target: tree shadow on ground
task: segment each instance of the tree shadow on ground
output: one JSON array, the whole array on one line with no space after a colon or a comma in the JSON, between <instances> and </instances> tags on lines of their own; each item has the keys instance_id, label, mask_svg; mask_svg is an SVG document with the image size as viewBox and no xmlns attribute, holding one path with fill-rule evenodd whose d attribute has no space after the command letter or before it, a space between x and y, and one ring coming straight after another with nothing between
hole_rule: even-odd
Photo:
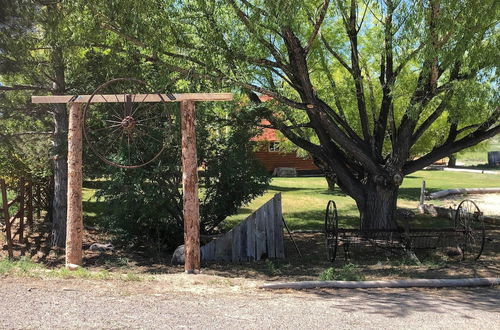
<instances>
[{"instance_id":1,"label":"tree shadow on ground","mask_svg":"<svg viewBox=\"0 0 500 330\"><path fill-rule=\"evenodd\" d=\"M349 313L362 313L386 316L392 318L405 317L415 313L427 313L446 314L453 313L464 319L475 319L475 310L479 310L495 312L499 311L500 297L498 290L490 288L472 288L428 290L412 288L414 289L357 289L347 290L317 289L304 291L305 294L310 294L328 300L340 300L346 302L335 307Z\"/></svg>"}]
</instances>

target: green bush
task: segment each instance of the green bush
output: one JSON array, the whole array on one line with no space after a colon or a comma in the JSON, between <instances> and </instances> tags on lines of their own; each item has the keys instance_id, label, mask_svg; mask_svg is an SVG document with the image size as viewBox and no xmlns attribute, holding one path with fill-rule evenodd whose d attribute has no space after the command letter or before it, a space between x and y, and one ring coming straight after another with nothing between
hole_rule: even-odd
<instances>
[{"instance_id":1,"label":"green bush","mask_svg":"<svg viewBox=\"0 0 500 330\"><path fill-rule=\"evenodd\" d=\"M170 251L183 241L182 192L182 178L179 136L175 138L158 159L153 163L138 169L130 170L107 167L104 175L110 179L100 182L102 188L97 195L106 205L105 215L99 224L118 233L134 245L153 248L158 252L166 249ZM263 167L252 155L250 141L254 133L248 126L232 126L230 130L225 127L226 123L218 120L218 116L205 113L197 122L197 146L198 164L202 166L199 173L200 215L200 233L212 233L220 231L220 223L228 216L237 212L238 208L264 193L270 181L270 177Z\"/></svg>"},{"instance_id":2,"label":"green bush","mask_svg":"<svg viewBox=\"0 0 500 330\"><path fill-rule=\"evenodd\" d=\"M343 266L339 268L330 267L320 274L320 280L325 281L333 280L348 281L361 281L365 279L364 275L362 274L357 265L351 263Z\"/></svg>"}]
</instances>

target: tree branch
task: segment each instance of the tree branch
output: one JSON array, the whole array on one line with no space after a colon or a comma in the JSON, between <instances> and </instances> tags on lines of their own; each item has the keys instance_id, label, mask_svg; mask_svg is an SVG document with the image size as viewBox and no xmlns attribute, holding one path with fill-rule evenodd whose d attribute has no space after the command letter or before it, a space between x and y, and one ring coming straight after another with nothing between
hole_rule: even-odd
<instances>
[{"instance_id":1,"label":"tree branch","mask_svg":"<svg viewBox=\"0 0 500 330\"><path fill-rule=\"evenodd\" d=\"M0 91L10 91L29 90L34 90L32 91L38 90L47 91L51 91L51 88L49 88L38 86L20 85L16 85L8 86L0 85Z\"/></svg>"},{"instance_id":2,"label":"tree branch","mask_svg":"<svg viewBox=\"0 0 500 330\"><path fill-rule=\"evenodd\" d=\"M408 162L404 165L403 170L404 175L408 175L425 167L440 159L448 156L459 151L477 144L478 143L494 136L500 133L500 124L488 130L482 131L476 131L461 139L452 143L443 145L435 149L421 158Z\"/></svg>"},{"instance_id":3,"label":"tree branch","mask_svg":"<svg viewBox=\"0 0 500 330\"><path fill-rule=\"evenodd\" d=\"M339 62L348 72L352 74L352 69L347 63L340 55L340 54L335 51L327 41L324 36L320 33L320 37L327 50L331 53L333 57L339 61Z\"/></svg>"},{"instance_id":4,"label":"tree branch","mask_svg":"<svg viewBox=\"0 0 500 330\"><path fill-rule=\"evenodd\" d=\"M320 14L313 26L313 30L305 47L304 50L306 54L309 52L318 34L327 12L330 2L329 0L325 0L321 8Z\"/></svg>"}]
</instances>

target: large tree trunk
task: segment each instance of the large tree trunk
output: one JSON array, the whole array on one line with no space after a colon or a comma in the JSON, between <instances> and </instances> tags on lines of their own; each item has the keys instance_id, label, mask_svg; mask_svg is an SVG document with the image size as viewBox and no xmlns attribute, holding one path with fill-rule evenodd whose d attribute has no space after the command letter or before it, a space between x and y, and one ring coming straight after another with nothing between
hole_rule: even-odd
<instances>
[{"instance_id":1,"label":"large tree trunk","mask_svg":"<svg viewBox=\"0 0 500 330\"><path fill-rule=\"evenodd\" d=\"M336 178L333 174L333 176L326 173L325 174L325 178L327 182L328 186L328 190L333 192L335 190Z\"/></svg>"},{"instance_id":2,"label":"large tree trunk","mask_svg":"<svg viewBox=\"0 0 500 330\"><path fill-rule=\"evenodd\" d=\"M366 184L364 192L364 197L357 200L357 205L360 213L361 229L393 229L397 227L395 216L397 200L398 187L393 185L386 186L373 183Z\"/></svg>"},{"instance_id":3,"label":"large tree trunk","mask_svg":"<svg viewBox=\"0 0 500 330\"><path fill-rule=\"evenodd\" d=\"M56 104L53 111L54 123L54 138L53 142L54 156L53 160L54 170L54 191L52 209L52 234L51 245L54 247L65 247L66 239L67 203L67 179L68 175L67 158L67 145L68 119L67 108L66 104ZM54 94L63 94L65 91L64 62L61 48L54 48L52 59L55 73Z\"/></svg>"},{"instance_id":4,"label":"large tree trunk","mask_svg":"<svg viewBox=\"0 0 500 330\"><path fill-rule=\"evenodd\" d=\"M54 172L54 191L52 207L52 246L57 247L65 247L66 236L67 202L67 175L68 171L67 164L67 131L68 125L66 104L56 104L54 111L55 132L53 144L55 153L53 158Z\"/></svg>"},{"instance_id":5,"label":"large tree trunk","mask_svg":"<svg viewBox=\"0 0 500 330\"><path fill-rule=\"evenodd\" d=\"M322 171L324 175L328 185L328 190L330 191L334 191L336 183L337 183L337 178L335 172L331 170L327 164L317 157L312 156L314 164Z\"/></svg>"},{"instance_id":6,"label":"large tree trunk","mask_svg":"<svg viewBox=\"0 0 500 330\"><path fill-rule=\"evenodd\" d=\"M451 167L456 167L456 160L457 162L456 154L452 154L449 156L448 165L446 166Z\"/></svg>"}]
</instances>

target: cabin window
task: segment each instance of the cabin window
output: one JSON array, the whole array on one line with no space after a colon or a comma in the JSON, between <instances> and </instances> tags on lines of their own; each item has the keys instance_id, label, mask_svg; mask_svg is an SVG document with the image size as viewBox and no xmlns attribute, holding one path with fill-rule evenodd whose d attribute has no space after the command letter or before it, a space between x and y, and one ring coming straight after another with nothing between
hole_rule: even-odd
<instances>
[{"instance_id":1,"label":"cabin window","mask_svg":"<svg viewBox=\"0 0 500 330\"><path fill-rule=\"evenodd\" d=\"M279 150L279 142L275 141L269 143L269 152L278 152Z\"/></svg>"}]
</instances>

